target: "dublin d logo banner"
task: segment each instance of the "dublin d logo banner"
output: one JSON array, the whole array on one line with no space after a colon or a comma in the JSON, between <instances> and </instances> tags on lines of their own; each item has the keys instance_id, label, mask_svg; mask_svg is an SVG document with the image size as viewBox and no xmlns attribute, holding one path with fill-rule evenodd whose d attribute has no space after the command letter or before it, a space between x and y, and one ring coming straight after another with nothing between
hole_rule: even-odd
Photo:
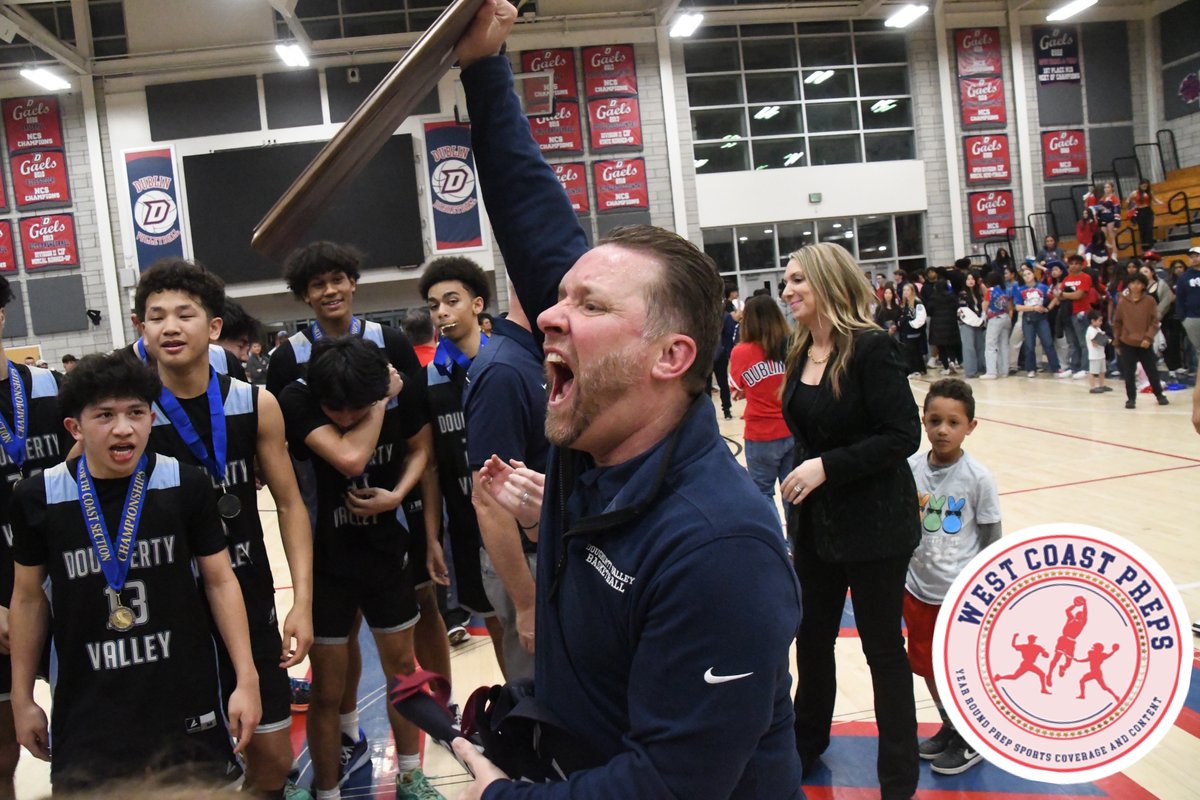
<instances>
[{"instance_id":1,"label":"dublin d logo banner","mask_svg":"<svg viewBox=\"0 0 1200 800\"><path fill-rule=\"evenodd\" d=\"M175 184L173 149L169 147L123 151L134 230L134 239L139 273L156 261L166 257L184 257L182 228Z\"/></svg>"},{"instance_id":2,"label":"dublin d logo banner","mask_svg":"<svg viewBox=\"0 0 1200 800\"><path fill-rule=\"evenodd\" d=\"M479 248L483 245L476 176L471 148L470 127L452 122L433 122L424 124L425 146L429 176L435 251L440 252Z\"/></svg>"}]
</instances>

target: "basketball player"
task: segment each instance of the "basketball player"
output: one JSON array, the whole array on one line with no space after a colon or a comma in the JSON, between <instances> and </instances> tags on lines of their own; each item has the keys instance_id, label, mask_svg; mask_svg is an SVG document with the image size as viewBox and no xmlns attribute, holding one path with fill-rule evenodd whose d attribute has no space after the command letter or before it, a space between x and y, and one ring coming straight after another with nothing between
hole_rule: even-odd
<instances>
[{"instance_id":1,"label":"basketball player","mask_svg":"<svg viewBox=\"0 0 1200 800\"><path fill-rule=\"evenodd\" d=\"M208 345L220 336L225 299L221 279L199 266L181 259L161 260L141 275L133 304L143 345L165 387L157 401L149 450L207 470L225 529L231 562L243 593L261 695L262 719L247 753L247 784L265 797L283 798L292 761L290 691L287 669L303 661L312 642L312 534L287 453L282 415L275 397L265 390L217 372L209 366ZM274 602L274 584L257 507L255 461L278 508L280 534L292 577L293 604L284 621L282 642ZM228 662L223 659L223 686L228 686Z\"/></svg>"},{"instance_id":2,"label":"basketball player","mask_svg":"<svg viewBox=\"0 0 1200 800\"><path fill-rule=\"evenodd\" d=\"M162 389L157 375L123 352L84 357L63 386L58 398L67 428L84 453L16 486L11 513L16 567L11 616L14 718L19 741L41 760L52 760L46 715L33 699L34 675L53 612L53 639L58 665L53 707L53 755L50 774L56 790L84 789L109 780L186 765L213 784L229 783L241 773L233 755L249 744L260 715L259 694L241 592L230 562L209 478L200 470L145 450L154 416L151 405ZM197 578L234 667L237 684L228 701L228 730L219 690L214 642ZM231 746L230 733L239 739L236 750Z\"/></svg>"},{"instance_id":3,"label":"basketball player","mask_svg":"<svg viewBox=\"0 0 1200 800\"><path fill-rule=\"evenodd\" d=\"M1075 660L1075 651L1076 641L1086 625L1088 617L1088 613L1086 601L1082 596L1077 596L1065 611L1066 618L1061 633L1056 642L1054 654L1047 669L1046 678L1047 685L1053 685L1054 671L1057 664L1062 660L1062 664L1058 668L1058 677L1063 677L1067 669Z\"/></svg>"},{"instance_id":4,"label":"basketball player","mask_svg":"<svg viewBox=\"0 0 1200 800\"><path fill-rule=\"evenodd\" d=\"M290 383L281 395L291 447L300 456L309 456L315 471L318 505L315 541L314 610L315 643L310 654L313 674L307 731L317 800L337 800L340 796L338 712L349 667L348 645L360 612L374 635L385 677L414 673L413 629L419 618L407 556L408 532L397 510L426 472L431 433L420 382L406 387L381 350L358 336L349 335L322 339L313 346L307 381ZM420 768L419 731L388 707L397 750L397 797L403 800L430 800L442 797L429 785Z\"/></svg>"},{"instance_id":5,"label":"basketball player","mask_svg":"<svg viewBox=\"0 0 1200 800\"><path fill-rule=\"evenodd\" d=\"M61 376L53 372L10 362L5 353L3 336L6 308L14 297L8 281L0 276L0 443L0 530L4 531L0 545L0 800L12 800L14 795L13 777L20 753L14 729L10 702L11 668L9 657L8 610L13 588L12 533L9 523L9 509L13 487L22 479L35 476L43 470L61 462L72 441L61 423L57 400Z\"/></svg>"}]
</instances>

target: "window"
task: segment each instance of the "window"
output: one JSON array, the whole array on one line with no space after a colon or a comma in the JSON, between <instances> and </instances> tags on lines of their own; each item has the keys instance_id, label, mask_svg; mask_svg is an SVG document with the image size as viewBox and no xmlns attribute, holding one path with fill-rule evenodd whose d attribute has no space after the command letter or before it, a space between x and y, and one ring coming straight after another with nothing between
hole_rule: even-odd
<instances>
[{"instance_id":1,"label":"window","mask_svg":"<svg viewBox=\"0 0 1200 800\"><path fill-rule=\"evenodd\" d=\"M698 173L909 159L916 157L912 100L904 35L887 31L870 21L721 26L705 29L703 37L682 44L693 130L695 164Z\"/></svg>"},{"instance_id":2,"label":"window","mask_svg":"<svg viewBox=\"0 0 1200 800\"><path fill-rule=\"evenodd\" d=\"M309 37L315 40L424 31L435 21L448 4L445 0L297 0L295 13ZM292 36L284 20L275 13L276 39L290 39Z\"/></svg>"},{"instance_id":3,"label":"window","mask_svg":"<svg viewBox=\"0 0 1200 800\"><path fill-rule=\"evenodd\" d=\"M92 32L93 51L97 58L126 55L128 50L124 13L123 0L88 0L88 10ZM57 0L57 2L27 3L21 7L54 36L71 45L77 44L71 0ZM16 64L25 65L37 63L54 64L55 60L40 49L32 45L23 37L16 35L11 44L0 41L0 64Z\"/></svg>"}]
</instances>

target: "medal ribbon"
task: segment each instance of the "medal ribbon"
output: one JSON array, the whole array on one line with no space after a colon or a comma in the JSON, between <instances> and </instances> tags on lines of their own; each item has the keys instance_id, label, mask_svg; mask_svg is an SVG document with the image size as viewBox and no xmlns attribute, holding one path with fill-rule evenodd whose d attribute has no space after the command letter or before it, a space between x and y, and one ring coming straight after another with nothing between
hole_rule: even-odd
<instances>
[{"instance_id":1,"label":"medal ribbon","mask_svg":"<svg viewBox=\"0 0 1200 800\"><path fill-rule=\"evenodd\" d=\"M86 456L81 456L76 466L76 477L79 490L79 501L92 546L96 554L109 587L118 593L122 590L130 565L130 558L137 536L137 531L146 495L147 476L146 471L148 457L143 453L130 480L117 539L115 543L110 539L104 517L86 463Z\"/></svg>"},{"instance_id":2,"label":"medal ribbon","mask_svg":"<svg viewBox=\"0 0 1200 800\"><path fill-rule=\"evenodd\" d=\"M318 322L314 321L310 325L310 333L313 341L316 342L327 336ZM360 319L356 317L352 317L349 331L349 335L360 335L362 328L362 323Z\"/></svg>"},{"instance_id":3,"label":"medal ribbon","mask_svg":"<svg viewBox=\"0 0 1200 800\"><path fill-rule=\"evenodd\" d=\"M225 480L227 453L227 434L223 404L218 379L215 371L210 367L210 376L206 394L208 401L213 449L211 455L186 413L175 396L164 386L159 398L159 403L169 420L176 429L191 453L203 464L214 480L223 484Z\"/></svg>"},{"instance_id":4,"label":"medal ribbon","mask_svg":"<svg viewBox=\"0 0 1200 800\"><path fill-rule=\"evenodd\" d=\"M144 363L149 363L148 356L145 347L143 338L139 338L133 345L133 353Z\"/></svg>"},{"instance_id":5,"label":"medal ribbon","mask_svg":"<svg viewBox=\"0 0 1200 800\"><path fill-rule=\"evenodd\" d=\"M458 364L465 372L471 365L472 359L468 357L446 336L442 336L439 340L433 362L438 371L444 376L450 377L454 364ZM488 337L480 332L480 345L481 349L488 341Z\"/></svg>"},{"instance_id":6,"label":"medal ribbon","mask_svg":"<svg viewBox=\"0 0 1200 800\"><path fill-rule=\"evenodd\" d=\"M11 361L7 363L14 424L11 430L0 413L0 443L12 462L19 468L23 466L26 455L26 444L28 429L28 398L18 370Z\"/></svg>"}]
</instances>

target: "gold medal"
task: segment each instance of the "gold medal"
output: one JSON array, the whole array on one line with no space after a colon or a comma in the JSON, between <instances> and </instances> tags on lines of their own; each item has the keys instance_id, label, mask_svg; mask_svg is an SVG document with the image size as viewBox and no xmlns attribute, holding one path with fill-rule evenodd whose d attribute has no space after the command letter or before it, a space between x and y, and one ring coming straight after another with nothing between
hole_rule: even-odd
<instances>
[{"instance_id":1,"label":"gold medal","mask_svg":"<svg viewBox=\"0 0 1200 800\"><path fill-rule=\"evenodd\" d=\"M135 618L134 612L129 608L118 604L111 612L108 621L108 627L119 632L124 632L129 630L134 626Z\"/></svg>"}]
</instances>

